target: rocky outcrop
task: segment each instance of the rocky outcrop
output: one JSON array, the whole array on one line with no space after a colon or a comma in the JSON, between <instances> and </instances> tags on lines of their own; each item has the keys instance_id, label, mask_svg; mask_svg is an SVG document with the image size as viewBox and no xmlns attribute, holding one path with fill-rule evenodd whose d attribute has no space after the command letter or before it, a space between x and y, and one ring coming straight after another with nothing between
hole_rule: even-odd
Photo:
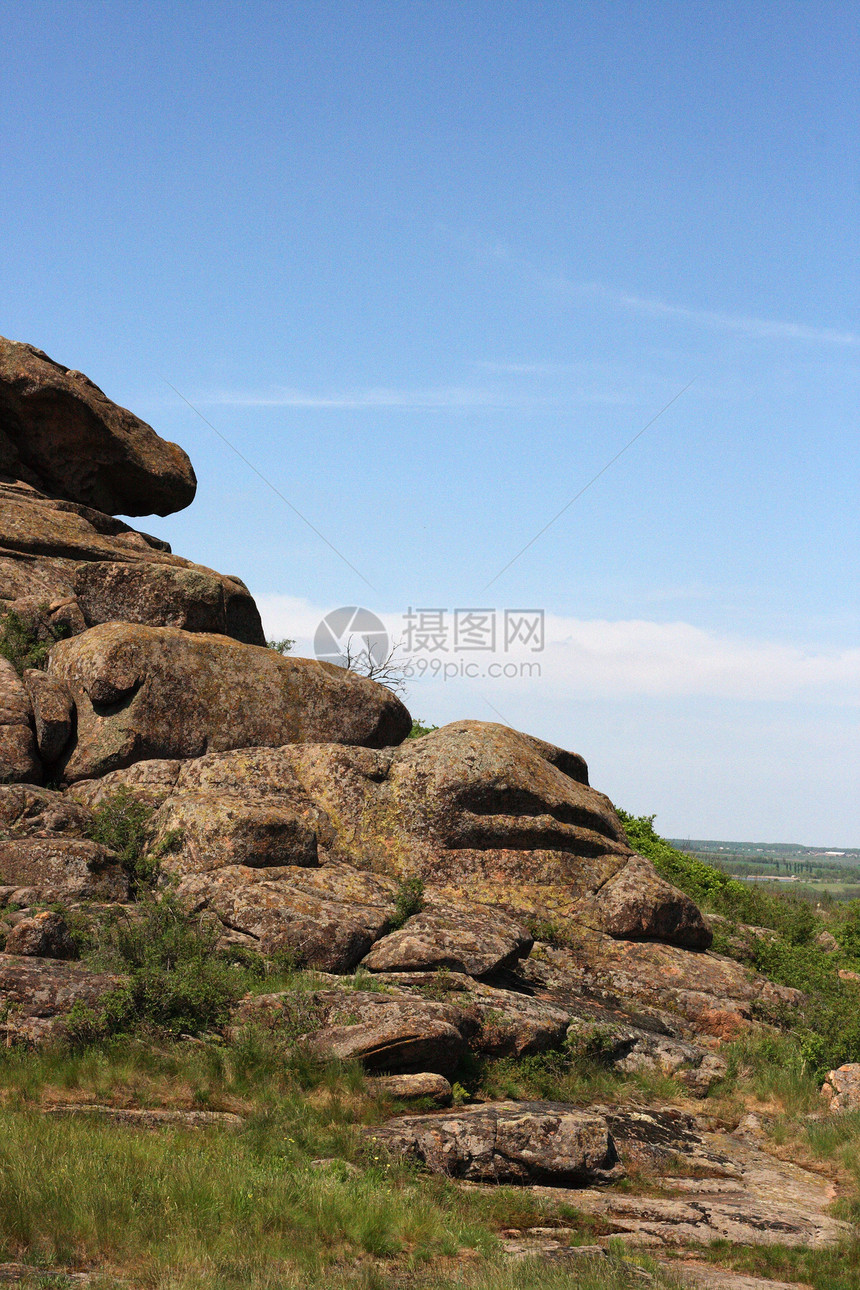
<instances>
[{"instance_id":1,"label":"rocky outcrop","mask_svg":"<svg viewBox=\"0 0 860 1290\"><path fill-rule=\"evenodd\" d=\"M710 1131L691 1117L671 1111L604 1112L623 1164L632 1170L651 1156L658 1176L671 1187L671 1195L629 1195L607 1189L589 1188L576 1193L576 1209L591 1216L633 1246L645 1246L652 1250L729 1241L738 1246L763 1245L818 1248L849 1238L852 1226L831 1214L834 1189L830 1180L795 1164L774 1158L759 1146L738 1134ZM538 1188L536 1196L564 1200L561 1190ZM676 1176L679 1158L693 1177Z\"/></svg>"},{"instance_id":2,"label":"rocky outcrop","mask_svg":"<svg viewBox=\"0 0 860 1290\"><path fill-rule=\"evenodd\" d=\"M129 899L129 881L113 853L93 841L59 836L42 838L37 837L0 841L0 877L3 887L10 889L10 899L21 904L77 900L122 901Z\"/></svg>"},{"instance_id":3,"label":"rocky outcrop","mask_svg":"<svg viewBox=\"0 0 860 1290\"><path fill-rule=\"evenodd\" d=\"M107 512L130 515L169 514L190 505L196 490L196 478L186 453L175 444L160 439L152 428L128 411L111 402L83 373L64 367L33 346L0 338L0 472L16 480L24 480L47 494Z\"/></svg>"},{"instance_id":4,"label":"rocky outcrop","mask_svg":"<svg viewBox=\"0 0 860 1290\"><path fill-rule=\"evenodd\" d=\"M224 575L172 554L168 543L136 531L114 517L85 506L47 496L21 482L0 483L0 601L23 617L36 635L50 644L61 634L73 635L103 622L122 621L220 633L256 646L266 643L258 611L246 586L238 577Z\"/></svg>"},{"instance_id":5,"label":"rocky outcrop","mask_svg":"<svg viewBox=\"0 0 860 1290\"><path fill-rule=\"evenodd\" d=\"M526 953L530 938L523 921L555 922L559 928L608 928L612 937L665 938L682 946L704 947L711 934L693 902L659 878L650 862L632 851L610 801L589 786L583 760L495 723L460 722L395 748L377 749L314 743L211 754L192 761L152 763L144 784L136 766L79 789L87 801L122 783L160 803L159 838L181 829L183 841L164 863L184 892L208 899L237 930L259 936L257 911L264 902L270 926L281 906L285 949L294 948L300 961L324 965L304 956L304 930L291 943L289 925L301 928L308 911L305 895L296 900L297 867L318 865L331 875L325 901L341 905L340 918L347 923L353 913L355 873L368 871L389 880L423 879L428 908L375 947L367 963L374 971L449 966L481 975ZM52 674L66 650L74 650L75 641L54 650ZM385 931L385 918L373 921L373 942ZM614 883L623 885L615 902L606 895ZM337 971L356 966L339 956ZM634 901L633 878L643 889ZM469 891L471 905L464 909L463 890Z\"/></svg>"},{"instance_id":6,"label":"rocky outcrop","mask_svg":"<svg viewBox=\"0 0 860 1290\"><path fill-rule=\"evenodd\" d=\"M295 998L289 994L252 996L242 1001L234 1015L234 1028L254 1023L287 1035L304 1027L306 1033L298 1037L317 1057L360 1062L368 1071L390 1073L433 1073L447 1076L453 1073L467 1050L459 1025L457 1011L448 1005L399 992L383 992L336 988L316 992L302 1003L305 1011L295 1018Z\"/></svg>"},{"instance_id":7,"label":"rocky outcrop","mask_svg":"<svg viewBox=\"0 0 860 1290\"><path fill-rule=\"evenodd\" d=\"M88 806L64 793L28 784L8 784L0 784L0 839L9 840L24 837L55 837L59 835L84 838L92 824L93 816Z\"/></svg>"},{"instance_id":8,"label":"rocky outcrop","mask_svg":"<svg viewBox=\"0 0 860 1290\"><path fill-rule=\"evenodd\" d=\"M403 704L387 688L331 664L282 656L273 650L253 647L214 634L115 623L102 625L52 647L49 676L65 683L76 705L76 737L61 767L67 782L95 777L149 758L195 758L207 752L328 740L379 747L406 738L412 721Z\"/></svg>"},{"instance_id":9,"label":"rocky outcrop","mask_svg":"<svg viewBox=\"0 0 860 1290\"><path fill-rule=\"evenodd\" d=\"M395 972L426 971L445 968L477 978L510 965L529 954L534 940L526 930L498 911L467 909L460 905L434 905L409 918L401 928L379 940L363 961L363 965L374 972Z\"/></svg>"},{"instance_id":10,"label":"rocky outcrop","mask_svg":"<svg viewBox=\"0 0 860 1290\"><path fill-rule=\"evenodd\" d=\"M246 866L227 866L208 873L190 875L179 883L178 893L199 908L208 908L218 915L225 927L250 937L257 948L266 955L280 954L297 965L334 973L348 973L364 958L376 938L382 934L394 913L393 882L386 887L380 879L342 865L332 865L316 870L293 867L259 869Z\"/></svg>"},{"instance_id":11,"label":"rocky outcrop","mask_svg":"<svg viewBox=\"0 0 860 1290\"><path fill-rule=\"evenodd\" d=\"M706 1035L718 1039L733 1039L757 1019L778 1019L787 1007L800 1007L805 999L801 991L777 985L728 958L710 953L694 954L669 944L625 942L580 926L570 930L564 948L538 944L521 968L522 977L541 997L563 1006L575 1003L584 996L641 1013L645 1019L659 1026L670 1026L669 1034L680 1023L686 1036Z\"/></svg>"},{"instance_id":12,"label":"rocky outcrop","mask_svg":"<svg viewBox=\"0 0 860 1290\"><path fill-rule=\"evenodd\" d=\"M500 1102L419 1116L399 1117L371 1131L372 1140L405 1157L420 1162L433 1172L456 1178L499 1184L544 1183L572 1187L613 1180L623 1174L614 1142L604 1118L560 1103L528 1103Z\"/></svg>"},{"instance_id":13,"label":"rocky outcrop","mask_svg":"<svg viewBox=\"0 0 860 1290\"><path fill-rule=\"evenodd\" d=\"M860 1063L847 1063L836 1069L829 1072L821 1090L821 1095L830 1113L860 1110Z\"/></svg>"},{"instance_id":14,"label":"rocky outcrop","mask_svg":"<svg viewBox=\"0 0 860 1290\"><path fill-rule=\"evenodd\" d=\"M42 769L38 758L33 727L31 723L32 712L29 697L20 678L11 663L0 657L0 781L39 784L42 779Z\"/></svg>"}]
</instances>

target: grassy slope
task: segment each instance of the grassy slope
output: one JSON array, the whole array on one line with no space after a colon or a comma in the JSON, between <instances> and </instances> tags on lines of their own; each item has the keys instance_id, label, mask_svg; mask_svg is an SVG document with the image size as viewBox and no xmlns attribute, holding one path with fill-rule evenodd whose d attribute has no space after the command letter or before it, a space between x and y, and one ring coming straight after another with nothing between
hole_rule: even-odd
<instances>
[{"instance_id":1,"label":"grassy slope","mask_svg":"<svg viewBox=\"0 0 860 1290\"><path fill-rule=\"evenodd\" d=\"M0 1049L0 1259L99 1269L102 1281L162 1288L307 1288L509 1290L618 1287L628 1284L619 1265L572 1271L500 1263L499 1232L537 1225L572 1228L574 1243L592 1243L600 1229L576 1209L576 1193L562 1206L517 1189L464 1190L379 1154L361 1131L398 1109L370 1093L359 1068L313 1063L294 1041L308 1026L314 976L219 955L210 927L185 915L170 893L154 898L144 892L136 924L79 926L82 949L93 960L131 971L132 987L112 1002L108 1020L78 1015L72 1043L43 1054ZM808 990L812 1001L795 1033L766 1033L729 1046L730 1072L708 1108L729 1125L751 1107L767 1112L774 1147L826 1170L842 1184L844 1216L860 1217L851 1195L860 1194L860 1115L817 1121L819 1068L843 1052L856 1053L857 986L840 981L837 968L859 964L855 909L822 909L746 886L673 849L653 831L653 820L625 818L632 841L669 879L727 922L718 924L718 945L781 980ZM562 1098L583 1105L598 1101L682 1102L684 1091L666 1078L621 1076L571 1049L522 1060L476 1064L460 1074L472 1095ZM709 1257L765 1275L804 1280L818 1290L858 1290L858 1252L853 1246L834 1251L713 1249ZM156 1133L98 1121L44 1117L46 1105L77 1101L238 1111L247 1119L246 1129L163 1130ZM247 989L288 989L295 997L295 1026L278 1036L248 1031L228 1043L216 1031L232 998ZM132 837L128 859L144 885L151 872ZM841 948L827 955L814 942L822 929L836 936ZM771 941L740 936L744 923L772 929ZM194 1044L176 1037L184 1031L202 1036ZM657 1271L653 1285L673 1284Z\"/></svg>"},{"instance_id":2,"label":"grassy slope","mask_svg":"<svg viewBox=\"0 0 860 1290\"><path fill-rule=\"evenodd\" d=\"M661 875L692 897L706 913L717 914L722 921L715 921L714 951L742 960L777 983L805 991L809 1000L801 1011L785 1017L794 1034L798 1052L816 1078L842 1063L860 1061L860 981L840 978L839 970L860 973L860 902L816 904L788 892L772 892L738 880L692 856L676 850L653 830L653 817L632 817L620 812L631 842L641 853L651 858ZM816 941L825 932L835 938L837 949L828 951ZM769 929L771 935L759 936L742 931L746 927Z\"/></svg>"}]
</instances>

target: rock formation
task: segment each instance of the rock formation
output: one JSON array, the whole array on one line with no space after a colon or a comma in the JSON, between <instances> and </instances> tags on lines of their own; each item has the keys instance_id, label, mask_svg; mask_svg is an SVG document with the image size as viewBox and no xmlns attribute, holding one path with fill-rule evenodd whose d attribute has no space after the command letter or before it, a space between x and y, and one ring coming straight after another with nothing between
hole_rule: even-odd
<instances>
[{"instance_id":1,"label":"rock formation","mask_svg":"<svg viewBox=\"0 0 860 1290\"><path fill-rule=\"evenodd\" d=\"M182 448L159 438L152 428L128 411L114 404L83 373L65 368L34 347L0 338L0 472L15 481L24 481L49 496L112 514L141 515L166 515L190 505L196 490L196 479L190 461Z\"/></svg>"},{"instance_id":2,"label":"rock formation","mask_svg":"<svg viewBox=\"0 0 860 1290\"><path fill-rule=\"evenodd\" d=\"M590 786L583 758L498 724L462 721L411 741L409 712L388 689L340 668L266 650L257 608L243 583L174 556L164 542L131 529L113 514L166 513L190 503L196 481L186 456L87 381L28 346L0 340L0 590L10 622L40 648L22 662L0 661L0 895L8 908L6 974L19 999L38 959L69 953L62 925L29 912L37 902L129 902L129 878L115 856L91 838L95 809L120 789L146 802L153 812L149 841L180 897L221 921L226 939L337 975L363 964L386 988L352 1004L360 1019L346 1024L332 1014L313 1041L326 1051L358 1054L381 1070L449 1073L466 1045L487 1053L539 1051L563 1040L571 1025L613 1024L619 1060L699 1064L703 1053L688 1043L695 1029L726 1034L748 1016L749 978L708 955L710 930L693 902L659 878L651 863L633 851L609 799ZM78 964L52 967L42 1005L21 1011L31 1034L46 1029L77 991L89 999L94 977ZM414 984L440 968L460 984L452 1000L421 1002ZM610 1003L613 992L653 1003L649 1031ZM423 883L423 906L397 913L405 882ZM552 925L566 948L532 947L535 934ZM504 990L504 973L518 973L520 994Z\"/></svg>"}]
</instances>

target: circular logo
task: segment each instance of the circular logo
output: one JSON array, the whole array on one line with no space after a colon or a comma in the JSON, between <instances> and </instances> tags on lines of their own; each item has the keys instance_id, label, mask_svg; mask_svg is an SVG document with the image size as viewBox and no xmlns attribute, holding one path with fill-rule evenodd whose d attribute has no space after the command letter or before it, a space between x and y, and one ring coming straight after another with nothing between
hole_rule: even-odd
<instances>
[{"instance_id":1,"label":"circular logo","mask_svg":"<svg viewBox=\"0 0 860 1290\"><path fill-rule=\"evenodd\" d=\"M371 665L382 666L389 654L389 637L384 625L377 615L363 607L349 606L333 610L322 619L316 630L314 638L314 651L317 659L343 667L363 656Z\"/></svg>"}]
</instances>

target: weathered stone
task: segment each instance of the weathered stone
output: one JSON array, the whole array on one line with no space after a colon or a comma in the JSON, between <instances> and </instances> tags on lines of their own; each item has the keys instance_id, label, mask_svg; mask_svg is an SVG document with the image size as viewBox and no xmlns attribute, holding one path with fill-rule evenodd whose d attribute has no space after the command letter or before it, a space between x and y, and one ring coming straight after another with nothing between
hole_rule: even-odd
<instances>
[{"instance_id":1,"label":"weathered stone","mask_svg":"<svg viewBox=\"0 0 860 1290\"><path fill-rule=\"evenodd\" d=\"M393 906L355 904L330 894L318 877L331 884L333 874L293 867L265 869L228 865L208 873L187 875L178 883L178 894L198 907L212 909L227 928L252 936L261 952L267 955L281 953L298 966L344 974L356 966L385 926ZM363 876L354 871L350 878L343 872L348 867L339 865L343 893L361 888ZM378 889L379 882L368 876L370 882ZM372 899L376 893L369 891L366 896ZM170 872L170 860L163 866Z\"/></svg>"},{"instance_id":2,"label":"weathered stone","mask_svg":"<svg viewBox=\"0 0 860 1290\"><path fill-rule=\"evenodd\" d=\"M619 1177L623 1172L605 1119L564 1104L499 1102L428 1115L397 1118L368 1132L372 1139L423 1164L433 1172L474 1181L508 1184L547 1183L575 1187Z\"/></svg>"},{"instance_id":3,"label":"weathered stone","mask_svg":"<svg viewBox=\"0 0 860 1290\"><path fill-rule=\"evenodd\" d=\"M173 626L187 631L223 634L249 644L264 645L259 614L247 588L236 578L229 579L198 566L178 566L150 561L94 561L79 565L74 576L75 593L87 627L109 622L123 622L156 626Z\"/></svg>"},{"instance_id":4,"label":"weathered stone","mask_svg":"<svg viewBox=\"0 0 860 1290\"><path fill-rule=\"evenodd\" d=\"M575 1003L586 995L615 1007L621 1002L629 1010L636 1009L663 1022L670 1016L685 1024L688 1035L707 1034L719 1039L731 1039L753 1024L753 1010L764 1019L771 1013L776 1020L786 1005L800 1006L805 996L799 991L776 985L726 957L710 953L692 953L671 945L620 941L580 926L569 930L566 947L558 949L538 943L520 970L525 980L545 998L560 1005Z\"/></svg>"},{"instance_id":5,"label":"weathered stone","mask_svg":"<svg viewBox=\"0 0 860 1290\"><path fill-rule=\"evenodd\" d=\"M154 430L127 410L111 402L87 377L60 365L33 346L0 338L0 472L51 494L110 513L166 515L190 505L196 489L196 480L188 456L176 445L159 438Z\"/></svg>"},{"instance_id":6,"label":"weathered stone","mask_svg":"<svg viewBox=\"0 0 860 1290\"><path fill-rule=\"evenodd\" d=\"M27 784L17 785L0 785L0 838L7 840L32 836L50 837L59 834L67 836L85 836L92 822L92 812L84 805L59 792Z\"/></svg>"},{"instance_id":7,"label":"weathered stone","mask_svg":"<svg viewBox=\"0 0 860 1290\"><path fill-rule=\"evenodd\" d=\"M486 1056L524 1056L564 1045L570 1019L569 1011L519 991L498 988L459 972L444 969L432 975L425 972L386 973L381 979L389 986L400 991L445 1003L455 1011L456 1023L473 1051Z\"/></svg>"},{"instance_id":8,"label":"weathered stone","mask_svg":"<svg viewBox=\"0 0 860 1290\"><path fill-rule=\"evenodd\" d=\"M188 841L171 859L171 870L180 880L189 873L214 871L226 858L247 856L253 865L313 858L309 830L316 835L317 858L324 871L335 861L399 879L421 877L426 887L427 909L375 951L368 964L375 969L453 963L483 973L527 948L530 937L521 928L522 918L554 920L559 927L601 927L610 918L600 903L601 891L618 875L639 873L648 893L626 924L630 936L667 936L681 944L705 942L708 929L693 905L658 879L649 862L632 852L609 800L586 785L583 760L500 726L465 721L394 748L376 749L314 743L213 753L182 764L162 763L148 788L162 805L161 827L169 832L171 819L189 818ZM271 845L254 823L263 804L266 817L276 817L301 840L301 855L285 854L274 830ZM225 811L230 815L228 852L221 854L206 819L219 820ZM492 945L485 937L491 923L507 916L517 926ZM132 786L131 772L116 771L104 784ZM475 902L462 918L464 889ZM248 804L248 829L244 829L239 803ZM91 803L102 790L88 786L83 791ZM614 937L621 934L615 911L611 920ZM653 921L648 929L647 900L653 903Z\"/></svg>"},{"instance_id":9,"label":"weathered stone","mask_svg":"<svg viewBox=\"0 0 860 1290\"><path fill-rule=\"evenodd\" d=\"M860 1110L860 1063L847 1063L829 1072L821 1090L822 1097L826 1103L829 1111L834 1112Z\"/></svg>"},{"instance_id":10,"label":"weathered stone","mask_svg":"<svg viewBox=\"0 0 860 1290\"><path fill-rule=\"evenodd\" d=\"M97 779L76 782L66 794L66 800L82 804L85 809L96 810L121 789L128 792L151 808L155 813L173 793L183 764L178 760L153 759L134 764L118 771L109 773Z\"/></svg>"},{"instance_id":11,"label":"weathered stone","mask_svg":"<svg viewBox=\"0 0 860 1290\"><path fill-rule=\"evenodd\" d=\"M334 988L295 996L295 992L245 997L236 1008L232 1020L233 1032L251 1023L300 1040L319 1057L359 1061L372 1072L451 1074L467 1049L457 1024L460 1018L456 1010L442 1003L411 997L403 992Z\"/></svg>"},{"instance_id":12,"label":"weathered stone","mask_svg":"<svg viewBox=\"0 0 860 1290\"><path fill-rule=\"evenodd\" d=\"M429 1071L450 1076L466 1052L462 1037L456 1026L440 1017L429 1016L427 1010L391 1004L380 1008L376 1017L365 1022L328 1026L315 1033L308 1041L309 1048L321 1057L333 1057L341 1061L358 1060L370 1071L415 1072Z\"/></svg>"},{"instance_id":13,"label":"weathered stone","mask_svg":"<svg viewBox=\"0 0 860 1290\"><path fill-rule=\"evenodd\" d=\"M85 1007L96 1008L105 993L121 986L125 978L112 974L96 972L79 963L0 954L0 1014L6 1018L0 1025L0 1037L5 1036L8 1042L40 1042L62 1031L64 1019L78 1001Z\"/></svg>"},{"instance_id":14,"label":"weathered stone","mask_svg":"<svg viewBox=\"0 0 860 1290\"><path fill-rule=\"evenodd\" d=\"M69 960L78 958L77 948L62 915L48 911L41 911L33 916L17 922L7 937L4 949L6 954L44 958Z\"/></svg>"},{"instance_id":15,"label":"weathered stone","mask_svg":"<svg viewBox=\"0 0 860 1290\"><path fill-rule=\"evenodd\" d=\"M123 901L129 898L129 879L112 853L93 841L56 836L42 838L36 837L0 842L0 879L4 884L31 891L31 901L62 901L88 899L107 901Z\"/></svg>"},{"instance_id":16,"label":"weathered stone","mask_svg":"<svg viewBox=\"0 0 860 1290\"><path fill-rule=\"evenodd\" d=\"M445 968L477 977L509 965L528 954L534 941L527 931L500 912L460 906L435 904L408 919L403 927L378 941L363 962L365 967L376 972L429 970Z\"/></svg>"},{"instance_id":17,"label":"weathered stone","mask_svg":"<svg viewBox=\"0 0 860 1290\"><path fill-rule=\"evenodd\" d=\"M832 1216L833 1186L829 1178L771 1156L744 1136L702 1130L693 1118L676 1111L629 1110L605 1114L623 1164L632 1171L642 1168L670 1183L674 1196L638 1195L597 1188L582 1190L576 1197L576 1209L595 1218L615 1235L635 1246L679 1248L727 1240L735 1246L781 1246L818 1248L850 1238L852 1226ZM537 1198L562 1201L569 1199L560 1188L537 1187ZM694 1171L697 1176L676 1176Z\"/></svg>"},{"instance_id":18,"label":"weathered stone","mask_svg":"<svg viewBox=\"0 0 860 1290\"><path fill-rule=\"evenodd\" d=\"M704 1051L693 1043L655 1029L648 1030L622 1017L596 1011L593 1015L583 1014L581 1009L580 1014L570 1021L566 1036L569 1049L585 1057L595 1059L622 1072L655 1071L671 1076L686 1066L698 1066L704 1059Z\"/></svg>"},{"instance_id":19,"label":"weathered stone","mask_svg":"<svg viewBox=\"0 0 860 1290\"><path fill-rule=\"evenodd\" d=\"M74 721L74 704L70 693L63 683L40 670L30 669L24 673L23 681L31 702L35 724L36 741L40 758L44 764L49 765L57 761L71 737Z\"/></svg>"},{"instance_id":20,"label":"weathered stone","mask_svg":"<svg viewBox=\"0 0 860 1290\"><path fill-rule=\"evenodd\" d=\"M717 1053L709 1053L703 1057L699 1064L689 1069L681 1070L678 1074L678 1078L694 1096L703 1098L707 1097L712 1087L726 1076L728 1069L728 1062Z\"/></svg>"},{"instance_id":21,"label":"weathered stone","mask_svg":"<svg viewBox=\"0 0 860 1290\"><path fill-rule=\"evenodd\" d=\"M168 543L139 532L116 518L80 505L47 497L24 483L0 483L0 601L4 610L14 609L31 628L36 637L49 643L63 635L77 635L100 621L120 620L166 622L198 624L253 645L266 644L259 613L244 583L238 577L221 574L172 554Z\"/></svg>"},{"instance_id":22,"label":"weathered stone","mask_svg":"<svg viewBox=\"0 0 860 1290\"><path fill-rule=\"evenodd\" d=\"M630 940L662 940L692 949L706 949L711 944L712 934L697 908L690 898L660 878L649 861L638 855L633 855L620 872L614 875L597 892L592 901L601 929L615 937Z\"/></svg>"},{"instance_id":23,"label":"weathered stone","mask_svg":"<svg viewBox=\"0 0 860 1290\"><path fill-rule=\"evenodd\" d=\"M369 1077L367 1081L368 1091L401 1101L430 1101L437 1106L449 1106L452 1100L452 1087L448 1080L442 1075L426 1072L420 1073Z\"/></svg>"},{"instance_id":24,"label":"weathered stone","mask_svg":"<svg viewBox=\"0 0 860 1290\"><path fill-rule=\"evenodd\" d=\"M11 663L0 657L0 781L39 784L42 779L42 768L37 754L32 721L32 711L29 697L21 680Z\"/></svg>"},{"instance_id":25,"label":"weathered stone","mask_svg":"<svg viewBox=\"0 0 860 1290\"><path fill-rule=\"evenodd\" d=\"M66 682L77 704L77 737L62 767L67 781L89 778L150 758L192 758L207 752L324 740L380 746L405 738L412 722L406 709L389 689L331 664L282 656L272 650L245 645L223 636L139 625L103 624L52 648L49 673Z\"/></svg>"}]
</instances>

